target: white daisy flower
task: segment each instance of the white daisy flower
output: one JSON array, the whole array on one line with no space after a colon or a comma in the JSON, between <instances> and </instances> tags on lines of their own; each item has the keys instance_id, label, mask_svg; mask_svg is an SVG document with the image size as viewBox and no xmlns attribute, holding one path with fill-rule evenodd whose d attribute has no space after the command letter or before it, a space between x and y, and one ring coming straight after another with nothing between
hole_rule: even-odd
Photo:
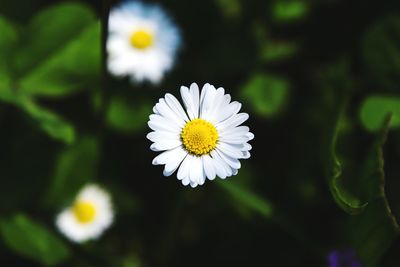
<instances>
[{"instance_id":1,"label":"white daisy flower","mask_svg":"<svg viewBox=\"0 0 400 267\"><path fill-rule=\"evenodd\" d=\"M159 6L145 4L135 1L126 2L116 7L111 9L109 17L109 34L107 42L108 60L108 69L113 75L120 76L130 76L132 81L137 82L141 82L146 80L155 83L160 82L165 72L169 70L173 67L176 53L181 43L181 39L179 30L166 13Z\"/></svg>"},{"instance_id":2,"label":"white daisy flower","mask_svg":"<svg viewBox=\"0 0 400 267\"><path fill-rule=\"evenodd\" d=\"M109 194L97 185L92 184L84 187L79 193L71 206L62 211L56 218L56 225L63 234L71 240L78 243L97 238L113 223L113 210Z\"/></svg>"},{"instance_id":3,"label":"white daisy flower","mask_svg":"<svg viewBox=\"0 0 400 267\"><path fill-rule=\"evenodd\" d=\"M198 85L192 82L190 89L184 86L181 87L180 91L186 111L182 107L178 100L172 95L168 93L153 107L154 114L150 115L149 126L153 131L148 134L147 138L153 142L150 148L154 151L165 151L153 159L153 165L165 165L163 174L168 177L178 169L177 177L185 186L189 184L193 187L204 184L206 178L212 180L217 176L223 179L236 174L241 166L239 159L246 159L250 157L251 145L247 142L255 137L246 126L239 126L249 118L248 113L238 113L242 105L235 101L231 103L231 96L221 87L217 89L208 83L204 85L200 94Z\"/></svg>"}]
</instances>

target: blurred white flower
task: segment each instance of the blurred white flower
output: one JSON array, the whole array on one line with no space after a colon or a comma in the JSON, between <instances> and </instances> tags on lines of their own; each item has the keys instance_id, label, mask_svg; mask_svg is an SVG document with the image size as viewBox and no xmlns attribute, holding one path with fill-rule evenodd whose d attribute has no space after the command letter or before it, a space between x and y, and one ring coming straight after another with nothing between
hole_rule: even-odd
<instances>
[{"instance_id":1,"label":"blurred white flower","mask_svg":"<svg viewBox=\"0 0 400 267\"><path fill-rule=\"evenodd\" d=\"M153 131L148 134L147 138L153 142L150 148L154 151L165 151L153 159L153 165L165 165L163 174L168 177L178 169L177 177L185 185L189 184L193 187L204 184L206 177L211 181L217 176L223 179L236 174L241 166L239 159L246 159L250 157L251 146L247 142L255 137L246 126L239 126L249 118L248 113L238 113L242 105L235 101L231 103L231 96L221 87L217 89L208 83L204 85L200 94L198 85L194 82L189 88L182 86L180 90L186 112L175 97L168 93L153 107L154 114L150 115L149 126Z\"/></svg>"},{"instance_id":2,"label":"blurred white flower","mask_svg":"<svg viewBox=\"0 0 400 267\"><path fill-rule=\"evenodd\" d=\"M92 184L84 187L79 193L71 206L62 211L56 218L56 224L59 230L68 238L73 241L78 243L97 238L112 224L114 215L110 197L109 194L97 185Z\"/></svg>"},{"instance_id":3,"label":"blurred white flower","mask_svg":"<svg viewBox=\"0 0 400 267\"><path fill-rule=\"evenodd\" d=\"M180 31L161 7L154 5L145 4L137 1L129 1L111 9L109 17L109 33L107 41L108 61L108 68L111 73L116 76L130 76L133 82L141 82L146 80L155 83L160 82L166 71L170 70L174 64L176 53L181 43Z\"/></svg>"}]
</instances>

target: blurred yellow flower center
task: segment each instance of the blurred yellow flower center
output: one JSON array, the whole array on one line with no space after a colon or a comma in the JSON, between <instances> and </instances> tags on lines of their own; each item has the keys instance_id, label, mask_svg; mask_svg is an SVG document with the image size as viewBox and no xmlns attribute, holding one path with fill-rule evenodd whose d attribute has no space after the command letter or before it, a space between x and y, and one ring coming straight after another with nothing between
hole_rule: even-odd
<instances>
[{"instance_id":1,"label":"blurred yellow flower center","mask_svg":"<svg viewBox=\"0 0 400 267\"><path fill-rule=\"evenodd\" d=\"M80 223L89 223L93 221L96 215L96 211L95 207L92 203L84 201L77 201L74 205L72 209L75 216Z\"/></svg>"},{"instance_id":2,"label":"blurred yellow flower center","mask_svg":"<svg viewBox=\"0 0 400 267\"><path fill-rule=\"evenodd\" d=\"M138 49L145 49L152 45L153 43L153 35L147 31L143 30L140 30L133 32L130 37L130 42L132 46Z\"/></svg>"},{"instance_id":3,"label":"blurred yellow flower center","mask_svg":"<svg viewBox=\"0 0 400 267\"><path fill-rule=\"evenodd\" d=\"M217 143L218 138L218 134L217 130L214 125L202 119L195 119L188 122L184 127L181 133L181 138L183 143L186 150L193 154L200 156L201 155L207 154L215 148Z\"/></svg>"}]
</instances>

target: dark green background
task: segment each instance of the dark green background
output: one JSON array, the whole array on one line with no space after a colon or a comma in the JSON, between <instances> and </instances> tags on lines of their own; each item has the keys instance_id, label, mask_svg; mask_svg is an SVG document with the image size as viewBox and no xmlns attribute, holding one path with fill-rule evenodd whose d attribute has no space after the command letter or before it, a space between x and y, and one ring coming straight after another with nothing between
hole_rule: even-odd
<instances>
[{"instance_id":1,"label":"dark green background","mask_svg":"<svg viewBox=\"0 0 400 267\"><path fill-rule=\"evenodd\" d=\"M380 206L379 197L368 195L376 188L369 183L376 173L366 176L376 161L364 163L364 158L379 137L379 129L368 130L369 117L364 121L360 119L360 110L365 100L374 95L385 96L400 106L400 1L341 1L337 0L303 1L308 8L308 13L283 17L276 16L273 7L276 1L247 0L203 1L168 0L159 1L181 28L184 42L175 67L160 85L131 85L127 79L116 79L99 71L98 80L91 80L81 91L56 98L38 98L37 103L54 111L74 126L77 138L72 144L67 144L46 135L29 116L13 105L5 102L0 102L0 221L7 221L17 213L25 214L56 235L54 217L68 200L48 197L62 153L88 145L88 156L82 156L82 165L63 175L92 177L66 181L59 195L71 197L86 180L98 182L110 191L115 201L117 221L99 240L79 246L63 240L72 253L56 266L175 266L328 266L327 255L333 249L355 250L364 266L400 267L400 240L386 223L385 208ZM243 103L242 110L251 116L247 124L255 135L251 159L243 161L239 175L223 181L210 181L195 189L182 186L175 176L162 177L162 167L150 165L155 153L149 150L150 142L144 137L150 130L145 126L153 104L168 91L177 96L181 85L189 86L191 82L208 83L224 87L233 99ZM396 218L400 217L400 131L394 124L389 131L384 151L387 202ZM336 204L330 189L332 175L330 147L340 112L337 152L349 182L341 186L363 201L368 199L368 209L354 211ZM2 1L0 5L0 14L23 28L36 13L59 1ZM22 256L7 246L3 239L0 243L0 266L42 266L40 261ZM297 48L292 52L269 56L268 47L277 44L291 45ZM104 6L98 1L81 1L89 5L104 22ZM393 112L393 122L400 113L399 109L377 106L372 109L372 114ZM112 116L113 99L120 99L134 110L117 110ZM95 148L91 147L91 140L96 140Z\"/></svg>"}]
</instances>

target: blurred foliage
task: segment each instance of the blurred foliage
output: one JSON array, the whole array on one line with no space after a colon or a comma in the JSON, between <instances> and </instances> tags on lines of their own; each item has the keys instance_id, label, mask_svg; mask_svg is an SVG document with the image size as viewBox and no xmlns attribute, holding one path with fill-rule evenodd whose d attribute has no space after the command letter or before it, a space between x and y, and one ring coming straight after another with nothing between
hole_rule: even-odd
<instances>
[{"instance_id":1,"label":"blurred foliage","mask_svg":"<svg viewBox=\"0 0 400 267\"><path fill-rule=\"evenodd\" d=\"M242 96L253 109L253 112L257 113L262 116L267 117L271 117L279 113L283 109L286 104L288 98L289 92L289 86L288 81L280 77L271 75L263 74L255 74L244 86L242 90Z\"/></svg>"},{"instance_id":2,"label":"blurred foliage","mask_svg":"<svg viewBox=\"0 0 400 267\"><path fill-rule=\"evenodd\" d=\"M215 0L217 5L218 5L223 15L227 17L228 18L236 18L240 15L241 11L241 7L240 0Z\"/></svg>"},{"instance_id":3,"label":"blurred foliage","mask_svg":"<svg viewBox=\"0 0 400 267\"><path fill-rule=\"evenodd\" d=\"M74 197L77 192L87 183L94 180L97 175L97 169L99 149L95 138L89 137L82 137L81 139L67 149L61 152L58 156L55 164L55 168L53 176L53 180L49 188L46 202L50 205L61 207L68 204Z\"/></svg>"},{"instance_id":4,"label":"blurred foliage","mask_svg":"<svg viewBox=\"0 0 400 267\"><path fill-rule=\"evenodd\" d=\"M266 218L271 218L272 216L273 208L271 203L253 192L253 191L249 186L249 175L246 169L242 169L240 174L237 176L241 178L240 180L230 181L219 180L218 182L221 187L230 195L235 207L241 214L247 214L250 212L254 212Z\"/></svg>"},{"instance_id":5,"label":"blurred foliage","mask_svg":"<svg viewBox=\"0 0 400 267\"><path fill-rule=\"evenodd\" d=\"M146 126L148 119L150 113L151 115L152 105L143 101L140 103L136 103L130 102L125 99L121 97L115 97L110 100L109 108L106 117L107 122L109 126L119 131L128 133L133 132L140 130L144 130Z\"/></svg>"},{"instance_id":6,"label":"blurred foliage","mask_svg":"<svg viewBox=\"0 0 400 267\"><path fill-rule=\"evenodd\" d=\"M48 231L46 227L36 222L21 214L17 214L8 220L4 220L0 221L0 227L5 243L15 252L38 261L46 266L53 266L65 260L69 256L70 252L69 250L57 236Z\"/></svg>"},{"instance_id":7,"label":"blurred foliage","mask_svg":"<svg viewBox=\"0 0 400 267\"><path fill-rule=\"evenodd\" d=\"M340 162L333 151L333 176L331 182L331 190L336 201L343 209L351 214L360 214L354 218L353 232L349 235L354 247L367 266L378 266L380 258L400 232L400 228L394 215L392 214L385 191L384 163L383 154L383 146L386 140L391 118L389 115L386 120L378 137L375 143L366 155L363 164L358 172L343 170ZM365 237L373 232L373 244L365 241ZM338 133L336 133L333 148L336 144L336 140ZM354 165L353 169L359 168Z\"/></svg>"},{"instance_id":8,"label":"blurred foliage","mask_svg":"<svg viewBox=\"0 0 400 267\"><path fill-rule=\"evenodd\" d=\"M0 18L0 27L5 33L0 41L0 55L5 61L0 67L1 72L0 81L0 98L19 107L35 120L41 128L51 137L71 144L75 138L75 131L73 127L51 111L38 105L33 98L40 97L65 97L83 88L89 84L96 84L99 78L100 70L100 25L94 14L88 7L75 3L67 3L53 6L38 13L26 26L20 27L14 26L4 18Z\"/></svg>"},{"instance_id":9,"label":"blurred foliage","mask_svg":"<svg viewBox=\"0 0 400 267\"><path fill-rule=\"evenodd\" d=\"M275 63L281 61L287 60L291 58L296 55L296 54L300 49L300 45L294 41L282 40L272 37L268 31L262 24L257 23L253 25L252 30L256 38L257 44L259 48L259 56L260 60L266 63Z\"/></svg>"},{"instance_id":10,"label":"blurred foliage","mask_svg":"<svg viewBox=\"0 0 400 267\"><path fill-rule=\"evenodd\" d=\"M400 2L396 0L375 1L243 0L221 0L187 1L183 0L147 1L160 3L180 26L184 40L184 48L179 54L176 66L159 85L133 84L126 78L115 78L104 72L104 45L101 41L101 25L105 26L104 9L117 4L117 0L109 1L16 0L0 2L0 163L0 266L115 266L120 267L185 266L249 266L263 264L271 266L328 266L329 251L353 251L364 267L398 267L400 200L399 187L400 121ZM242 162L238 175L225 180L208 181L198 189L184 188L174 177L162 178L162 167L150 165L155 153L149 149L147 120L155 103L168 91L178 97L180 85L209 83L224 87L234 100L242 101L242 110L251 116L246 123L255 134L251 159ZM81 187L90 182L100 183L111 193L116 212L115 224L98 240L79 245L66 241L55 228L54 217L70 202Z\"/></svg>"},{"instance_id":11,"label":"blurred foliage","mask_svg":"<svg viewBox=\"0 0 400 267\"><path fill-rule=\"evenodd\" d=\"M279 22L290 22L298 20L305 17L309 11L309 4L307 0L276 0L273 4L272 9L272 13L275 20Z\"/></svg>"},{"instance_id":12,"label":"blurred foliage","mask_svg":"<svg viewBox=\"0 0 400 267\"><path fill-rule=\"evenodd\" d=\"M396 128L396 127L400 126L400 98L396 97L382 96L373 96L366 98L360 109L360 118L362 123L365 128L371 131L375 131L379 130L386 117L391 114L392 120L391 118L390 127Z\"/></svg>"},{"instance_id":13,"label":"blurred foliage","mask_svg":"<svg viewBox=\"0 0 400 267\"><path fill-rule=\"evenodd\" d=\"M400 16L391 15L376 22L367 32L364 38L363 45L363 54L365 62L370 74L374 79L376 86L397 91L400 89L400 82L399 78L400 66Z\"/></svg>"}]
</instances>

